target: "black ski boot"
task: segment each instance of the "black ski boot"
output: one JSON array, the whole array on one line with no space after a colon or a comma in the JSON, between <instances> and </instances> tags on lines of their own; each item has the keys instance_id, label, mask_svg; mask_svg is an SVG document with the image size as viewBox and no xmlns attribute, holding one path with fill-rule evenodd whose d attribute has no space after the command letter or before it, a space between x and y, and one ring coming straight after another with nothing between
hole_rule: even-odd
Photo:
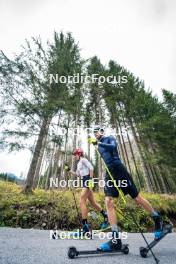
<instances>
[{"instance_id":1,"label":"black ski boot","mask_svg":"<svg viewBox=\"0 0 176 264\"><path fill-rule=\"evenodd\" d=\"M103 214L104 220L100 227L100 228L102 231L107 229L111 226L110 225L108 221L108 217L107 212L104 212Z\"/></svg>"},{"instance_id":2,"label":"black ski boot","mask_svg":"<svg viewBox=\"0 0 176 264\"><path fill-rule=\"evenodd\" d=\"M86 222L83 226L82 232L83 230L83 236L85 236L89 238L91 237L91 231L88 224Z\"/></svg>"},{"instance_id":3,"label":"black ski boot","mask_svg":"<svg viewBox=\"0 0 176 264\"><path fill-rule=\"evenodd\" d=\"M163 221L160 215L156 215L158 216L153 216L153 218L155 225L154 233L155 239L158 239L162 237L163 231Z\"/></svg>"},{"instance_id":4,"label":"black ski boot","mask_svg":"<svg viewBox=\"0 0 176 264\"><path fill-rule=\"evenodd\" d=\"M99 249L106 252L107 251L117 251L122 249L122 243L120 239L117 239L113 238L107 242L100 245Z\"/></svg>"}]
</instances>

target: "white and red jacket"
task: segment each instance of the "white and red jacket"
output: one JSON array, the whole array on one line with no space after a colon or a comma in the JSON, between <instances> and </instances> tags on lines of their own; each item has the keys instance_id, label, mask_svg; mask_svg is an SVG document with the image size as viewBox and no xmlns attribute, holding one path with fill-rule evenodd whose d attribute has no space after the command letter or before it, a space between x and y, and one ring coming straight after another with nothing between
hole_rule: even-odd
<instances>
[{"instance_id":1,"label":"white and red jacket","mask_svg":"<svg viewBox=\"0 0 176 264\"><path fill-rule=\"evenodd\" d=\"M76 174L81 177L83 177L89 175L90 175L90 170L93 170L93 166L92 165L86 158L82 157L81 157L77 165L77 167Z\"/></svg>"}]
</instances>

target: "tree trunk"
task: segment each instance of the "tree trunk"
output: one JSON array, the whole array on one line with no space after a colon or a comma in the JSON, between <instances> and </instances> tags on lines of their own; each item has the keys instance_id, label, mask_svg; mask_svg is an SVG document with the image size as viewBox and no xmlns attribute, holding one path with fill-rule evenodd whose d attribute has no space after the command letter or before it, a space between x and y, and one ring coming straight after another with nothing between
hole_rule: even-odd
<instances>
[{"instance_id":1,"label":"tree trunk","mask_svg":"<svg viewBox=\"0 0 176 264\"><path fill-rule=\"evenodd\" d=\"M158 164L156 164L152 166L155 174L156 176L156 180L158 188L160 191L161 192L167 192L167 191L163 177L163 173L162 170ZM152 140L151 136L150 135L148 132L148 131L145 132L148 142L149 148L155 156L157 156L157 152ZM141 121L144 122L144 119L140 116Z\"/></svg>"},{"instance_id":2,"label":"tree trunk","mask_svg":"<svg viewBox=\"0 0 176 264\"><path fill-rule=\"evenodd\" d=\"M146 139L146 134L144 132L140 132L139 134L138 125L136 125L142 122L140 118L138 120L135 116L134 119L137 129L138 134L143 147L144 147L144 150L146 158L151 174L150 173L153 189L156 191L161 192L161 189L158 180L158 175L154 165L153 165L151 161L148 153L153 154L151 147L148 141L148 136Z\"/></svg>"},{"instance_id":3,"label":"tree trunk","mask_svg":"<svg viewBox=\"0 0 176 264\"><path fill-rule=\"evenodd\" d=\"M42 148L42 144L44 139L48 132L48 125L49 119L44 119L42 123L42 125L39 134L37 142L35 148L34 152L30 166L27 176L26 183L23 191L25 192L23 193L30 193L32 192L32 188L35 174L39 157Z\"/></svg>"},{"instance_id":4,"label":"tree trunk","mask_svg":"<svg viewBox=\"0 0 176 264\"><path fill-rule=\"evenodd\" d=\"M123 118L125 117L122 117L123 123L126 130L128 142L129 144L130 150L134 164L137 175L137 179L139 186L139 188L141 188L141 184L140 175L138 169L137 164L133 150L131 142L129 135L128 130L125 119Z\"/></svg>"},{"instance_id":5,"label":"tree trunk","mask_svg":"<svg viewBox=\"0 0 176 264\"><path fill-rule=\"evenodd\" d=\"M153 188L156 192L157 191L161 192L160 186L159 186L157 178L157 175L154 167L152 163L151 165L151 163L148 153L150 153L150 150L145 138L141 135L140 134L140 139L145 149L145 155L148 162L148 165L151 173L151 177Z\"/></svg>"},{"instance_id":6,"label":"tree trunk","mask_svg":"<svg viewBox=\"0 0 176 264\"><path fill-rule=\"evenodd\" d=\"M41 167L44 154L46 142L47 136L46 134L45 137L43 139L42 146L39 156L36 168L34 179L33 183L33 187L34 189L37 185L39 179L39 175Z\"/></svg>"},{"instance_id":7,"label":"tree trunk","mask_svg":"<svg viewBox=\"0 0 176 264\"><path fill-rule=\"evenodd\" d=\"M69 114L68 117L66 129L65 139L64 150L64 154L63 161L61 165L61 178L65 180L67 180L67 174L66 174L64 169L64 165L67 161L67 153L68 139L68 135L69 131L70 123L71 118Z\"/></svg>"},{"instance_id":8,"label":"tree trunk","mask_svg":"<svg viewBox=\"0 0 176 264\"><path fill-rule=\"evenodd\" d=\"M157 164L156 165L156 169L158 172L159 177L158 178L159 183L160 181L161 190L162 192L167 193L167 191L164 179L163 171L161 167ZM155 156L156 154L157 156L156 151L156 150L151 139L150 135L148 135L148 132L147 134L149 138L149 142L152 150Z\"/></svg>"},{"instance_id":9,"label":"tree trunk","mask_svg":"<svg viewBox=\"0 0 176 264\"><path fill-rule=\"evenodd\" d=\"M60 144L56 146L55 147L54 161L53 170L53 175L54 181L57 177L58 171L58 164L61 153L61 149L60 151L61 146ZM58 118L57 127L57 132L58 134L58 129L60 125L61 121L62 111L60 110Z\"/></svg>"},{"instance_id":10,"label":"tree trunk","mask_svg":"<svg viewBox=\"0 0 176 264\"><path fill-rule=\"evenodd\" d=\"M128 155L126 147L125 142L123 135L121 124L119 119L117 119L117 123L120 129L121 136L123 144L124 150L126 157L128 168L130 172L131 175L132 173L132 172L130 164Z\"/></svg>"},{"instance_id":11,"label":"tree trunk","mask_svg":"<svg viewBox=\"0 0 176 264\"><path fill-rule=\"evenodd\" d=\"M132 118L128 118L129 123L131 128L134 139L139 153L141 162L143 169L144 173L144 177L146 185L146 187L148 192L152 192L153 191L152 188L152 184L151 182L149 170L145 160L144 154L141 147L139 140L136 133L135 128L131 119Z\"/></svg>"},{"instance_id":12,"label":"tree trunk","mask_svg":"<svg viewBox=\"0 0 176 264\"><path fill-rule=\"evenodd\" d=\"M53 178L56 179L57 178L58 170L58 163L60 155L60 151L61 152L59 147L57 147L56 150L54 157L54 161L53 170L54 171Z\"/></svg>"},{"instance_id":13,"label":"tree trunk","mask_svg":"<svg viewBox=\"0 0 176 264\"><path fill-rule=\"evenodd\" d=\"M52 176L53 178L53 167L54 167L53 165L54 161L55 147L55 143L53 143L51 142L50 146L51 146L49 150L50 152L50 159L48 168L47 175L45 183L45 190L48 190L50 187L49 182L50 184L50 180L49 180Z\"/></svg>"}]
</instances>

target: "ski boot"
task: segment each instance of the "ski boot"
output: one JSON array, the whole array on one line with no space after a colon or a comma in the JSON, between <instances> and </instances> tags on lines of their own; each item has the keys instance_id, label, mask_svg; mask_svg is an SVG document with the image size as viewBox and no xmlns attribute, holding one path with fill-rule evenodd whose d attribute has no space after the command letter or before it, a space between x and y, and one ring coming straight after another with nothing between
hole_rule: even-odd
<instances>
[{"instance_id":1,"label":"ski boot","mask_svg":"<svg viewBox=\"0 0 176 264\"><path fill-rule=\"evenodd\" d=\"M100 226L100 229L101 231L106 230L110 227L108 220L108 219L105 218L103 222Z\"/></svg>"},{"instance_id":2,"label":"ski boot","mask_svg":"<svg viewBox=\"0 0 176 264\"><path fill-rule=\"evenodd\" d=\"M163 234L163 221L160 215L156 215L158 216L153 216L154 224L155 222L154 236L156 240L161 238Z\"/></svg>"},{"instance_id":3,"label":"ski boot","mask_svg":"<svg viewBox=\"0 0 176 264\"><path fill-rule=\"evenodd\" d=\"M87 237L88 238L92 237L91 236L91 231L88 224L86 222L83 226L82 230L83 234L83 236Z\"/></svg>"},{"instance_id":4,"label":"ski boot","mask_svg":"<svg viewBox=\"0 0 176 264\"><path fill-rule=\"evenodd\" d=\"M103 230L101 231L108 229L110 226L108 220L108 216L106 211L104 214L104 220L102 224L100 226L100 230Z\"/></svg>"},{"instance_id":5,"label":"ski boot","mask_svg":"<svg viewBox=\"0 0 176 264\"><path fill-rule=\"evenodd\" d=\"M108 252L111 251L118 251L122 249L122 243L120 239L116 239L112 238L112 239L105 243L101 244L99 248L100 250L105 252L108 251Z\"/></svg>"}]
</instances>

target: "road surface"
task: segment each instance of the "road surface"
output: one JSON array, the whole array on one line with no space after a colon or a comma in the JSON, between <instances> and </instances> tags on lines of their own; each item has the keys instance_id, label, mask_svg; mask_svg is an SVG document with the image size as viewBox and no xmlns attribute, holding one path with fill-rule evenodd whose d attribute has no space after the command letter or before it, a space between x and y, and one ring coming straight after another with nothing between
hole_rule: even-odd
<instances>
[{"instance_id":1,"label":"road surface","mask_svg":"<svg viewBox=\"0 0 176 264\"><path fill-rule=\"evenodd\" d=\"M72 260L67 258L67 251L70 246L74 246L78 249L96 249L103 240L96 238L93 240L75 240L71 239L59 240L50 240L50 235L49 231L41 230L13 228L0 228L0 263L3 264L83 264L109 264L113 263L126 264L150 264L155 263L150 253L147 259L141 258L139 254L139 246L146 246L140 234L128 234L128 239L124 242L129 244L130 248L130 252L127 256L122 254L112 256L84 257L80 257ZM160 264L176 264L176 234L173 233L166 236L153 250L158 258L160 259ZM150 241L154 235L151 234L146 234L147 239Z\"/></svg>"}]
</instances>

